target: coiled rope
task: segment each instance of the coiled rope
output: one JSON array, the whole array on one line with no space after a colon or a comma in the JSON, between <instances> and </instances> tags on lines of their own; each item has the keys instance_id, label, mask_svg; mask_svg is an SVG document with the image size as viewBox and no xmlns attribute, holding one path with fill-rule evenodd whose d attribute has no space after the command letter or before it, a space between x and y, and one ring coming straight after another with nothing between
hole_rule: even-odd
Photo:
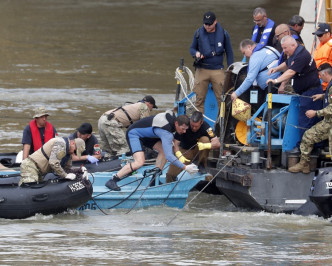
<instances>
[{"instance_id":1,"label":"coiled rope","mask_svg":"<svg viewBox=\"0 0 332 266\"><path fill-rule=\"evenodd\" d=\"M193 108L197 111L199 110L195 107L195 105L188 96L188 87L187 82L183 75L183 73L187 73L189 78L189 84L190 92L192 92L194 87L194 76L192 72L188 67L184 66L183 69L183 71L178 67L175 72L175 79L177 79L180 83L182 94L181 96L180 94L180 98L186 98L192 107ZM214 123L216 122L216 121L204 115L204 118Z\"/></svg>"}]
</instances>

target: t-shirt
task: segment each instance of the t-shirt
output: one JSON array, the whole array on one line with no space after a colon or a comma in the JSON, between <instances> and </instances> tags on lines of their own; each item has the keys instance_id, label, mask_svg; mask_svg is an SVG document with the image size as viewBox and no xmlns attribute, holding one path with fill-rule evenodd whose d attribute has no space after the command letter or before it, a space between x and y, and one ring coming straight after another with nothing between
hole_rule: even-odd
<instances>
[{"instance_id":1,"label":"t-shirt","mask_svg":"<svg viewBox=\"0 0 332 266\"><path fill-rule=\"evenodd\" d=\"M31 145L29 153L29 155L33 153L34 151L32 135L30 125L27 125L24 130L23 133L22 142L23 146L24 144L28 144ZM41 127L43 128L38 128L39 132L41 137L42 145L46 143L44 141L45 131L45 127ZM53 139L57 134L57 132L53 125Z\"/></svg>"},{"instance_id":2,"label":"t-shirt","mask_svg":"<svg viewBox=\"0 0 332 266\"><path fill-rule=\"evenodd\" d=\"M85 141L86 148L84 152L82 152L82 155L94 155L94 145L99 143L96 137L92 134L91 133L91 137ZM76 132L70 135L69 138L69 139L73 139L77 138L77 130Z\"/></svg>"},{"instance_id":3,"label":"t-shirt","mask_svg":"<svg viewBox=\"0 0 332 266\"><path fill-rule=\"evenodd\" d=\"M286 63L289 69L291 69L296 72L293 78L294 82L293 87L296 93L301 94L308 89L320 86L320 81L318 75L318 73L315 62L313 58L307 50L302 46L298 46L295 51L293 55L289 57Z\"/></svg>"},{"instance_id":4,"label":"t-shirt","mask_svg":"<svg viewBox=\"0 0 332 266\"><path fill-rule=\"evenodd\" d=\"M174 138L179 141L180 141L180 147L187 150L188 149L192 148L197 142L200 137L205 136L209 137L210 139L214 137L214 134L211 127L210 126L205 120L197 132L192 132L190 125L185 134L180 135L177 133L176 132ZM209 131L210 133L212 135L209 135Z\"/></svg>"}]
</instances>

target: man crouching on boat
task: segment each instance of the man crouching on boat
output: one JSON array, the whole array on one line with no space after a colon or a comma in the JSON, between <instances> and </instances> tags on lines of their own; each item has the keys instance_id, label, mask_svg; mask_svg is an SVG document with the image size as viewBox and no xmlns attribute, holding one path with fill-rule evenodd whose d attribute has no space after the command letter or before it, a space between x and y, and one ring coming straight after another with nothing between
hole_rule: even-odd
<instances>
[{"instance_id":1,"label":"man crouching on boat","mask_svg":"<svg viewBox=\"0 0 332 266\"><path fill-rule=\"evenodd\" d=\"M85 150L85 143L83 139L78 138L70 140L67 138L63 138L57 137L50 140L39 149L22 161L20 169L21 173L21 178L19 184L20 187L23 183L40 182L43 180L43 176L48 173L52 172L61 178L64 178L72 180L76 178L76 174L72 173L67 172L73 172L71 168L72 162L72 155L76 149L77 157L80 157L82 152ZM83 174L87 176L87 171Z\"/></svg>"},{"instance_id":2,"label":"man crouching on boat","mask_svg":"<svg viewBox=\"0 0 332 266\"><path fill-rule=\"evenodd\" d=\"M190 126L184 134L180 135L177 132L174 137L174 150L175 154L179 161L185 164L190 164L198 156L197 162L199 171L202 174L207 174L206 168L208 155L211 149L220 149L220 143L219 139L215 135L212 129L209 124L205 121L202 113L198 111L194 111L190 118ZM170 165L169 169L166 175L166 181L167 183L176 181L177 176L182 170L174 165Z\"/></svg>"},{"instance_id":3,"label":"man crouching on boat","mask_svg":"<svg viewBox=\"0 0 332 266\"><path fill-rule=\"evenodd\" d=\"M174 138L173 133L176 132L181 135L185 133L189 126L189 118L185 115L181 115L175 118L175 114L171 111L167 111L156 115L144 118L136 122L129 127L126 134L128 144L133 155L134 161L127 164L104 185L112 190L119 191L121 190L117 183L128 174L138 169L144 165L145 161L144 150L143 152L142 144L145 146L158 151L158 155L156 161L156 167L162 171L167 159L170 163L175 165L183 170L185 170L191 174L195 173L199 170L196 165L192 164L186 166L181 162L177 158L173 153L172 148Z\"/></svg>"}]
</instances>

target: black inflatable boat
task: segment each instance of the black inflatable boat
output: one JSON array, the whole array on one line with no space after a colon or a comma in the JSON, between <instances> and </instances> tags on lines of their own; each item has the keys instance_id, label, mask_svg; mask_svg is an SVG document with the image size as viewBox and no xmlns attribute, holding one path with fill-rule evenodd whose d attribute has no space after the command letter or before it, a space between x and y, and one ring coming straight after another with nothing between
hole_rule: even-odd
<instances>
[{"instance_id":1,"label":"black inflatable boat","mask_svg":"<svg viewBox=\"0 0 332 266\"><path fill-rule=\"evenodd\" d=\"M121 169L121 160L116 158L112 160L106 160L103 158L102 160L98 162L98 165L89 163L88 161L79 161L73 162L73 166L75 167L79 167L83 165L86 167L89 173L99 172L114 171ZM10 168L14 168L19 169L20 165L20 163L16 163L15 161L16 159L17 153L0 153L0 163L4 166Z\"/></svg>"},{"instance_id":2,"label":"black inflatable boat","mask_svg":"<svg viewBox=\"0 0 332 266\"><path fill-rule=\"evenodd\" d=\"M45 177L45 181L37 184L36 183L26 184L20 187L17 185L20 178L18 174L10 174L9 172L6 178L0 178L0 218L15 219L20 219L29 217L39 213L46 215L53 214L57 214L65 211L69 209L76 209L88 201L91 197L93 191L91 181L83 179L69 180L56 178L53 174Z\"/></svg>"}]
</instances>

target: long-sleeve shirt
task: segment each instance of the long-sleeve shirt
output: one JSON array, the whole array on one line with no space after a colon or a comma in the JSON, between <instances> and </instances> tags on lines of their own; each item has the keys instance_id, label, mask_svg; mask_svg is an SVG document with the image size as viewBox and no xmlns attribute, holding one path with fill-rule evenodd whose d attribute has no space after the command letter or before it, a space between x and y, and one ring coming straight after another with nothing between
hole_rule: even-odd
<instances>
[{"instance_id":1,"label":"long-sleeve shirt","mask_svg":"<svg viewBox=\"0 0 332 266\"><path fill-rule=\"evenodd\" d=\"M266 81L271 78L271 79L275 79L279 77L280 73L278 72L268 75L269 68L277 66L279 57L280 56L279 52L275 49L271 47L275 52L272 51L265 47L253 53L250 58L248 66L248 71L247 76L239 88L235 92L237 96L239 96L249 89L256 79L258 85L261 89L265 90L267 86Z\"/></svg>"}]
</instances>

